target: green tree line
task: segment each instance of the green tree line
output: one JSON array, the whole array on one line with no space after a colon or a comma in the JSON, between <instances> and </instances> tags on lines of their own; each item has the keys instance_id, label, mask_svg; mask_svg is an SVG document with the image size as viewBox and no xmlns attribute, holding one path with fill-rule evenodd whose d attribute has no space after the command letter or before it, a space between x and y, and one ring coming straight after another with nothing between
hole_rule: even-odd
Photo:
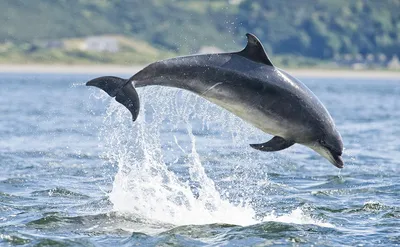
<instances>
[{"instance_id":1,"label":"green tree line","mask_svg":"<svg viewBox=\"0 0 400 247\"><path fill-rule=\"evenodd\" d=\"M331 58L338 54L375 54L382 53L387 55L400 54L400 0L394 0L317 0L313 1L309 0L245 0L240 5L237 13L238 21L242 23L240 31L249 30L257 34L277 53L295 53L318 58Z\"/></svg>"}]
</instances>

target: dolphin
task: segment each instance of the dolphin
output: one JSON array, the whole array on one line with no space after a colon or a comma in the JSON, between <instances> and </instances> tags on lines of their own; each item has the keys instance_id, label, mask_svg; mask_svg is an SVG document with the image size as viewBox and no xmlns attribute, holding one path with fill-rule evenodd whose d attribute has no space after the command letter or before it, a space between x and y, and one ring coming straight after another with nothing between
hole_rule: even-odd
<instances>
[{"instance_id":1,"label":"dolphin","mask_svg":"<svg viewBox=\"0 0 400 247\"><path fill-rule=\"evenodd\" d=\"M158 61L149 65L128 79L111 76L107 76L96 78L87 82L86 86L95 86L103 90L123 105L131 112L134 122L139 114L140 102L135 88L156 85L172 87L188 90L224 108L264 132L274 136L271 140L260 144L249 144L252 148L262 151L271 152L285 149L296 143L309 147L328 160L338 168L343 168L344 164L342 158L343 145L341 135L337 130L333 120L328 111L316 96L301 82L283 70L274 66L264 49L263 45L255 35L247 33L247 46L239 52L185 56Z\"/></svg>"}]
</instances>

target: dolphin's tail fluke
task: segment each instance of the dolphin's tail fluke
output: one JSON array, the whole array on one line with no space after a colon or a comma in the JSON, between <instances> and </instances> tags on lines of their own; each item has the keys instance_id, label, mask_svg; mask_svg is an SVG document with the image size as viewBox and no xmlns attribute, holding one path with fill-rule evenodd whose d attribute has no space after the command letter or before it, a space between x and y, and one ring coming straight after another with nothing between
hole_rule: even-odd
<instances>
[{"instance_id":1,"label":"dolphin's tail fluke","mask_svg":"<svg viewBox=\"0 0 400 247\"><path fill-rule=\"evenodd\" d=\"M132 115L132 120L135 121L139 113L140 103L138 95L135 89L132 84L126 79L110 76L105 76L103 77L95 78L86 83L87 86L94 86L99 88L103 90L112 97L115 97L116 101L120 103L126 107L130 111Z\"/></svg>"}]
</instances>

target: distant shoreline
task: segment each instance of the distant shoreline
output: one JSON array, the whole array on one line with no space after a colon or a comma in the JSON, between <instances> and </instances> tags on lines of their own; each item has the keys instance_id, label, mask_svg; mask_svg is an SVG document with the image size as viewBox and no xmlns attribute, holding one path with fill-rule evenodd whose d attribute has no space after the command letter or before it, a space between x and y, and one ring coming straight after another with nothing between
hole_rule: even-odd
<instances>
[{"instance_id":1,"label":"distant shoreline","mask_svg":"<svg viewBox=\"0 0 400 247\"><path fill-rule=\"evenodd\" d=\"M0 64L0 73L16 73L27 74L31 73L38 74L36 73L51 74L102 74L106 75L119 74L134 74L146 65L134 65L130 66L118 65L16 65ZM385 79L400 80L400 71L370 70L357 70L321 69L315 68L293 69L284 69L296 76L302 77L323 78L349 78L372 79Z\"/></svg>"}]
</instances>

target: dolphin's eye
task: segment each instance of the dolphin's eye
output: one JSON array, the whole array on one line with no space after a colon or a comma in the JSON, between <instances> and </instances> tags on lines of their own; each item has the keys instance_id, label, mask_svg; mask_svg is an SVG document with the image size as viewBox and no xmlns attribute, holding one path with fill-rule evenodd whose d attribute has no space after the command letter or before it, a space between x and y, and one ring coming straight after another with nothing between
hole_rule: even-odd
<instances>
[{"instance_id":1,"label":"dolphin's eye","mask_svg":"<svg viewBox=\"0 0 400 247\"><path fill-rule=\"evenodd\" d=\"M326 144L326 142L322 139L319 141L321 145L325 146Z\"/></svg>"}]
</instances>

